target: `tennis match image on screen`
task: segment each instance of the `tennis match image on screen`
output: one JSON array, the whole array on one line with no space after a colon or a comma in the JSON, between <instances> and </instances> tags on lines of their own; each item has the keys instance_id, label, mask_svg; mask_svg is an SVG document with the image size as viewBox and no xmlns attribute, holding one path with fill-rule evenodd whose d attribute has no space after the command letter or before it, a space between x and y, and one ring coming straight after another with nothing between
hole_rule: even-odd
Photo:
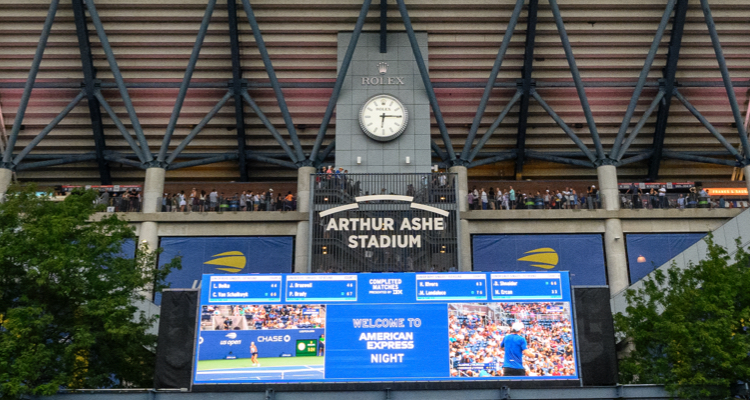
<instances>
[{"instance_id":1,"label":"tennis match image on screen","mask_svg":"<svg viewBox=\"0 0 750 400\"><path fill-rule=\"evenodd\" d=\"M196 370L196 382L262 381L305 380L324 379L326 309L325 305L289 304L221 304L202 306Z\"/></svg>"},{"instance_id":2,"label":"tennis match image on screen","mask_svg":"<svg viewBox=\"0 0 750 400\"><path fill-rule=\"evenodd\" d=\"M450 376L460 378L505 377L564 377L576 375L576 367L571 318L570 303L564 302L505 302L501 303L450 303L448 316L450 351Z\"/></svg>"}]
</instances>

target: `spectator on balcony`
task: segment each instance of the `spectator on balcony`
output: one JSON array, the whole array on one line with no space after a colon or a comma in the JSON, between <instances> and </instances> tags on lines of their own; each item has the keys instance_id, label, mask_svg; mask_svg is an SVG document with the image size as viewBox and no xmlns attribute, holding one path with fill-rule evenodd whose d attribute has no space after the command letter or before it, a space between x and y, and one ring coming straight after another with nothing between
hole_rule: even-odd
<instances>
[{"instance_id":1,"label":"spectator on balcony","mask_svg":"<svg viewBox=\"0 0 750 400\"><path fill-rule=\"evenodd\" d=\"M275 202L273 190L272 188L269 188L268 193L267 192L265 203L266 201L266 210L269 211L273 211L274 209Z\"/></svg>"},{"instance_id":2,"label":"spectator on balcony","mask_svg":"<svg viewBox=\"0 0 750 400\"><path fill-rule=\"evenodd\" d=\"M642 208L642 204L640 200L641 191L640 187L635 184L637 183L631 183L628 189L624 195L631 194L632 202L632 207L637 209Z\"/></svg>"},{"instance_id":3,"label":"spectator on balcony","mask_svg":"<svg viewBox=\"0 0 750 400\"><path fill-rule=\"evenodd\" d=\"M473 191L469 191L467 195L467 201L469 210L474 210L474 193Z\"/></svg>"},{"instance_id":4,"label":"spectator on balcony","mask_svg":"<svg viewBox=\"0 0 750 400\"><path fill-rule=\"evenodd\" d=\"M192 190L189 196L189 210L194 212L198 210L198 197L197 190L196 188L192 188Z\"/></svg>"},{"instance_id":5,"label":"spectator on balcony","mask_svg":"<svg viewBox=\"0 0 750 400\"><path fill-rule=\"evenodd\" d=\"M487 210L488 208L488 196L484 189L485 188L481 188L481 192L480 196L481 200L481 204L482 210Z\"/></svg>"},{"instance_id":6,"label":"spectator on balcony","mask_svg":"<svg viewBox=\"0 0 750 400\"><path fill-rule=\"evenodd\" d=\"M493 188L491 187L489 188L488 197L488 208L494 210L495 208L495 193Z\"/></svg>"},{"instance_id":7,"label":"spectator on balcony","mask_svg":"<svg viewBox=\"0 0 750 400\"><path fill-rule=\"evenodd\" d=\"M550 209L550 203L551 197L549 188L547 188L543 197L544 209Z\"/></svg>"},{"instance_id":8,"label":"spectator on balcony","mask_svg":"<svg viewBox=\"0 0 750 400\"><path fill-rule=\"evenodd\" d=\"M219 203L219 195L215 187L209 195L209 211L217 211Z\"/></svg>"},{"instance_id":9,"label":"spectator on balcony","mask_svg":"<svg viewBox=\"0 0 750 400\"><path fill-rule=\"evenodd\" d=\"M681 210L685 208L685 199L682 194L679 194L679 196L677 200L677 205L680 210L681 208Z\"/></svg>"},{"instance_id":10,"label":"spectator on balcony","mask_svg":"<svg viewBox=\"0 0 750 400\"><path fill-rule=\"evenodd\" d=\"M202 212L206 211L206 194L205 190L201 190L201 192L199 198L199 211Z\"/></svg>"},{"instance_id":11,"label":"spectator on balcony","mask_svg":"<svg viewBox=\"0 0 750 400\"><path fill-rule=\"evenodd\" d=\"M247 192L243 190L239 196L239 207L240 211L246 211L247 209Z\"/></svg>"},{"instance_id":12,"label":"spectator on balcony","mask_svg":"<svg viewBox=\"0 0 750 400\"><path fill-rule=\"evenodd\" d=\"M516 207L516 195L515 191L512 186L510 186L509 195L510 208L515 209Z\"/></svg>"},{"instance_id":13,"label":"spectator on balcony","mask_svg":"<svg viewBox=\"0 0 750 400\"><path fill-rule=\"evenodd\" d=\"M665 186L663 185L662 185L658 192L660 203L660 207L664 209L668 208L668 204L666 194L667 190Z\"/></svg>"}]
</instances>

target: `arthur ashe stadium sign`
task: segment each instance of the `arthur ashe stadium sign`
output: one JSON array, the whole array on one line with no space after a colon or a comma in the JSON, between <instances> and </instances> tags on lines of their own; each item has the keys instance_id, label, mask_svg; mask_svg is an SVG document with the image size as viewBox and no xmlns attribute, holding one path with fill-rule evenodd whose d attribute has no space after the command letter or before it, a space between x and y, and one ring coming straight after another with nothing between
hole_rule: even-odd
<instances>
[{"instance_id":1,"label":"arthur ashe stadium sign","mask_svg":"<svg viewBox=\"0 0 750 400\"><path fill-rule=\"evenodd\" d=\"M408 195L392 194L353 196L336 196L335 190L315 189L313 210L311 217L312 232L311 271L318 272L395 271L447 271L457 268L457 220L453 188L430 184L409 185Z\"/></svg>"}]
</instances>

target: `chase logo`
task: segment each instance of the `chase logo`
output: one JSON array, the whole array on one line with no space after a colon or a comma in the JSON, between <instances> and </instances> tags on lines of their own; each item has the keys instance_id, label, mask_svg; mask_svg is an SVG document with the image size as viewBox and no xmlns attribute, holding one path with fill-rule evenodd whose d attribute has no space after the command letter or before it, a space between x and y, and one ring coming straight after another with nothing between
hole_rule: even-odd
<instances>
[{"instance_id":1,"label":"chase logo","mask_svg":"<svg viewBox=\"0 0 750 400\"><path fill-rule=\"evenodd\" d=\"M216 268L216 269L232 273L237 273L244 269L246 264L246 258L242 252L236 251L231 251L214 255L211 257L220 257L206 262L203 264L217 265L225 268Z\"/></svg>"},{"instance_id":2,"label":"chase logo","mask_svg":"<svg viewBox=\"0 0 750 400\"><path fill-rule=\"evenodd\" d=\"M538 248L540 249L531 250L524 253L525 254L529 254L517 260L518 261L531 262L530 266L546 269L552 269L557 266L559 259L558 255L554 249L550 248Z\"/></svg>"},{"instance_id":3,"label":"chase logo","mask_svg":"<svg viewBox=\"0 0 750 400\"><path fill-rule=\"evenodd\" d=\"M233 332L231 332L224 336L230 339L235 339L237 338L237 334Z\"/></svg>"}]
</instances>

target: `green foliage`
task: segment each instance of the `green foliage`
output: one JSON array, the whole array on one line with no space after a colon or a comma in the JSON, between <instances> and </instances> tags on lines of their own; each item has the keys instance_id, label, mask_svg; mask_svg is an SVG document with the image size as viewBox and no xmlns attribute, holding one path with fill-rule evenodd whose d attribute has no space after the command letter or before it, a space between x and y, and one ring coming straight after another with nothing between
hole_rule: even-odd
<instances>
[{"instance_id":1,"label":"green foliage","mask_svg":"<svg viewBox=\"0 0 750 400\"><path fill-rule=\"evenodd\" d=\"M685 398L727 397L738 380L747 380L750 375L750 255L737 243L739 250L732 261L724 247L715 244L710 234L705 240L708 247L708 258L681 271L673 264L665 274L658 269L652 278L646 279L644 287L636 291L628 290L626 297L628 302L627 315L619 313L614 317L619 337L632 341L633 348L627 357L621 360L619 366L621 383L662 384L675 396Z\"/></svg>"},{"instance_id":2,"label":"green foliage","mask_svg":"<svg viewBox=\"0 0 750 400\"><path fill-rule=\"evenodd\" d=\"M148 387L152 385L156 336L145 334L157 317L147 318L136 306L152 288L157 291L162 289L164 279L171 269L181 267L178 258L164 268L154 270L156 253L138 249L135 259L122 258L119 254L123 242L128 239L137 240L133 228L114 214L99 218L93 214L102 208L93 204L97 194L91 191L72 194L60 203L36 196L33 188L23 189L11 188L4 203L0 203L0 398L18 398L28 395L50 395L62 388Z\"/></svg>"}]
</instances>

